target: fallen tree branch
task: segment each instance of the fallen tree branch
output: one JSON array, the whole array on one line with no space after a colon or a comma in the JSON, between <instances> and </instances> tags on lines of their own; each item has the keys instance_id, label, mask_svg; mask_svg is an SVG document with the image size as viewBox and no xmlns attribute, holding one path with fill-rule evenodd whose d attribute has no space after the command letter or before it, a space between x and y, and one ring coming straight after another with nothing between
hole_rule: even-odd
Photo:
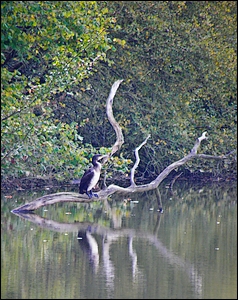
<instances>
[{"instance_id":1,"label":"fallen tree branch","mask_svg":"<svg viewBox=\"0 0 238 300\"><path fill-rule=\"evenodd\" d=\"M12 212L23 211L32 211L37 209L43 206L49 205L61 202L79 202L83 203L87 202L98 201L106 198L110 195L117 192L122 193L129 193L142 192L151 190L156 189L163 180L168 176L171 171L187 162L192 159L200 156L197 154L197 150L203 140L207 139L205 131L200 138L198 138L191 152L186 156L180 160L175 162L171 164L163 171L158 175L156 179L151 182L147 184L137 186L133 179L130 186L125 188L112 184L105 189L98 192L98 198L89 199L87 196L75 193L67 192L58 193L54 194L46 195L35 200L29 203L23 205L13 210ZM137 148L137 152L143 144L144 145L149 137ZM133 173L135 169L139 160L137 157L137 161L133 168Z\"/></svg>"},{"instance_id":2,"label":"fallen tree branch","mask_svg":"<svg viewBox=\"0 0 238 300\"><path fill-rule=\"evenodd\" d=\"M58 193L54 194L46 195L35 200L29 203L27 203L13 210L12 212L27 211L32 211L37 209L43 206L49 205L61 202L80 202L82 203L102 200L115 193L129 193L142 192L151 190L156 189L165 178L169 175L171 171L183 165L189 161L194 158L211 159L223 159L228 157L226 156L214 156L202 154L197 154L197 151L200 146L201 142L207 138L207 132L203 132L201 137L197 139L190 153L183 158L171 164L166 168L158 175L156 179L147 184L140 185L136 185L134 179L134 175L135 171L138 166L140 160L138 152L141 148L147 141L150 136L147 137L144 142L135 149L136 162L131 170L130 185L129 187L122 187L112 184L105 189L98 192L98 198L89 199L86 194L81 195L76 193L66 192ZM106 107L107 114L109 121L114 129L116 133L117 138L115 143L109 156L110 157L117 151L119 150L124 142L124 139L121 128L114 118L113 113L112 106L114 97L119 86L122 80L117 80L113 85L111 89L107 100Z\"/></svg>"},{"instance_id":3,"label":"fallen tree branch","mask_svg":"<svg viewBox=\"0 0 238 300\"><path fill-rule=\"evenodd\" d=\"M37 209L43 206L49 205L62 202L77 202L84 203L93 202L89 198L77 193L69 192L58 192L60 193L51 194L43 196L29 203L27 203L17 208L12 210L12 212L21 212L32 211ZM98 201L98 197L93 200Z\"/></svg>"},{"instance_id":4,"label":"fallen tree branch","mask_svg":"<svg viewBox=\"0 0 238 300\"><path fill-rule=\"evenodd\" d=\"M201 137L198 138L193 148L189 154L183 158L171 164L163 171L158 175L156 179L151 182L150 183L138 186L134 184L130 185L129 187L125 188L115 185L111 185L105 190L99 192L98 195L102 197L106 197L116 192L131 193L138 192L142 192L152 190L158 187L161 182L168 176L171 171L187 162L196 157L198 157L197 150L200 145L201 142L205 139L207 139L206 132L204 132Z\"/></svg>"}]
</instances>

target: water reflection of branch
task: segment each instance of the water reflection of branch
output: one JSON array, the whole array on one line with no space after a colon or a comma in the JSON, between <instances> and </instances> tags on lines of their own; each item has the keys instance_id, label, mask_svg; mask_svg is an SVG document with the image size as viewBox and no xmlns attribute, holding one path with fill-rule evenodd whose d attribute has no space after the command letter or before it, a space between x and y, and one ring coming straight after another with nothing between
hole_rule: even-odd
<instances>
[{"instance_id":1,"label":"water reflection of branch","mask_svg":"<svg viewBox=\"0 0 238 300\"><path fill-rule=\"evenodd\" d=\"M133 280L135 281L137 279L143 278L143 273L139 270L137 262L137 254L135 250L134 252L133 245L133 237L129 237L129 253L131 257L132 261L132 272Z\"/></svg>"},{"instance_id":2,"label":"water reflection of branch","mask_svg":"<svg viewBox=\"0 0 238 300\"><path fill-rule=\"evenodd\" d=\"M99 268L99 254L98 245L96 240L89 231L78 231L78 240L81 247L83 251L87 253L89 260L92 264L94 272L97 273Z\"/></svg>"},{"instance_id":3,"label":"water reflection of branch","mask_svg":"<svg viewBox=\"0 0 238 300\"><path fill-rule=\"evenodd\" d=\"M193 284L195 291L198 296L202 296L202 279L201 275L198 274L198 272L192 264L188 263L181 258L174 254L165 247L157 237L152 235L148 235L148 239L160 252L170 263L171 264L176 265L184 269L188 275L192 284Z\"/></svg>"},{"instance_id":4,"label":"water reflection of branch","mask_svg":"<svg viewBox=\"0 0 238 300\"><path fill-rule=\"evenodd\" d=\"M158 207L160 212L163 213L162 202L161 195L158 187L157 189L156 187L155 192L157 200Z\"/></svg>"},{"instance_id":5,"label":"water reflection of branch","mask_svg":"<svg viewBox=\"0 0 238 300\"><path fill-rule=\"evenodd\" d=\"M109 299L113 299L114 297L114 293L113 295L114 289L115 269L114 265L110 257L110 247L114 240L115 242L118 238L117 236L113 236L107 235L107 236L103 241L102 249L103 267L103 273L104 273L106 277L106 281L107 289L108 290L110 294L108 296Z\"/></svg>"},{"instance_id":6,"label":"water reflection of branch","mask_svg":"<svg viewBox=\"0 0 238 300\"><path fill-rule=\"evenodd\" d=\"M161 221L161 216L162 215L158 214L156 224L154 230L154 235L157 236L158 234L159 229Z\"/></svg>"},{"instance_id":7,"label":"water reflection of branch","mask_svg":"<svg viewBox=\"0 0 238 300\"><path fill-rule=\"evenodd\" d=\"M132 272L133 278L136 276L142 279L141 273L138 268L137 261L137 255L133 248L133 237L141 238L150 242L160 252L163 257L167 259L170 264L178 266L186 272L194 288L195 293L199 298L202 294L202 278L201 276L192 264L188 263L168 249L162 243L157 236L160 224L161 215L158 215L157 223L155 227L154 234L139 230L118 228L120 229L112 229L101 225L88 222L62 223L47 219L39 216L33 213L23 213L17 212L16 215L33 223L43 228L59 232L76 232L80 233L85 232L90 247L91 253L95 255L94 260L94 264L97 271L99 266L98 245L96 240L91 234L97 234L103 238L102 254L103 260L103 269L107 279L108 287L110 287L110 291L113 291L115 272L115 268L113 263L110 258L110 245L122 237L129 237L129 253L132 259Z\"/></svg>"}]
</instances>

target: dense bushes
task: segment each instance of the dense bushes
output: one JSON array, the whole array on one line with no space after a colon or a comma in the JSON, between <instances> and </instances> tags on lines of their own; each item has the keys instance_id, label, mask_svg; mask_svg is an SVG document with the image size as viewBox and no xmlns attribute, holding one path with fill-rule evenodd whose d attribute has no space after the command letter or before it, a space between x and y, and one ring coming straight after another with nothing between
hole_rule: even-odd
<instances>
[{"instance_id":1,"label":"dense bushes","mask_svg":"<svg viewBox=\"0 0 238 300\"><path fill-rule=\"evenodd\" d=\"M204 131L208 132L209 139L202 147L202 152L215 155L221 155L236 149L236 2L232 1L213 2L159 1L71 1L45 2L31 1L17 2L1 1L2 20L1 69L2 73L1 130L2 146L1 150L2 164L2 178L29 176L52 176L60 179L80 177L92 154L96 152L107 153L115 141L115 135L106 117L105 110L105 103L112 84L116 79L124 79L116 95L114 102L114 115L122 127L125 137L125 144L109 166L110 172L120 170L126 173L135 148L150 132L151 138L141 152L140 172L147 176L153 176L175 160L179 159L191 149L195 140ZM231 161L193 161L185 166L191 172L208 172L216 176L236 176L235 156L231 156Z\"/></svg>"}]
</instances>

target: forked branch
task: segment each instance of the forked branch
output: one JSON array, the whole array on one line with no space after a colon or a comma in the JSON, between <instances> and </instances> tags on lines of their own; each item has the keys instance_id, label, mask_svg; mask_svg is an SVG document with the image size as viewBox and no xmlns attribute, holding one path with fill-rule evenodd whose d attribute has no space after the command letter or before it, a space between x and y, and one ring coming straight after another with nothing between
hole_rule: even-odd
<instances>
[{"instance_id":1,"label":"forked branch","mask_svg":"<svg viewBox=\"0 0 238 300\"><path fill-rule=\"evenodd\" d=\"M223 159L228 157L226 156L214 156L202 154L197 154L197 151L202 141L207 139L207 132L203 132L201 136L195 142L194 146L188 155L177 161L171 164L162 171L156 178L156 179L147 184L141 185L136 185L134 179L135 171L139 164L140 160L139 155L139 151L147 142L150 136L150 135L135 149L135 153L136 161L134 165L131 170L130 182L130 186L125 188L117 185L112 184L105 189L98 192L98 198L89 199L86 194L80 195L82 194L67 192L63 192L54 194L46 195L35 200L29 203L27 203L13 210L13 212L26 211L32 211L37 209L43 206L49 205L61 202L85 202L100 201L117 192L122 193L129 193L142 192L151 190L156 189L165 178L169 175L171 171L178 167L183 165L189 161L194 158L211 159ZM106 110L109 122L110 122L116 134L116 141L112 148L111 152L109 156L110 157L119 150L124 142L124 138L120 127L113 115L113 111L112 106L114 97L118 88L120 84L123 80L118 80L112 85L106 104Z\"/></svg>"}]
</instances>

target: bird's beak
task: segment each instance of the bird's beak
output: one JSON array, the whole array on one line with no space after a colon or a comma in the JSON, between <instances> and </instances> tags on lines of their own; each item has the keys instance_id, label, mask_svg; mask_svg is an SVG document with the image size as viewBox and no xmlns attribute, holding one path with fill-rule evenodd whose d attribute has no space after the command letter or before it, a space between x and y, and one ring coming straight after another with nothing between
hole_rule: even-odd
<instances>
[{"instance_id":1,"label":"bird's beak","mask_svg":"<svg viewBox=\"0 0 238 300\"><path fill-rule=\"evenodd\" d=\"M103 164L108 160L109 156L110 155L102 155L100 158L102 164Z\"/></svg>"}]
</instances>

